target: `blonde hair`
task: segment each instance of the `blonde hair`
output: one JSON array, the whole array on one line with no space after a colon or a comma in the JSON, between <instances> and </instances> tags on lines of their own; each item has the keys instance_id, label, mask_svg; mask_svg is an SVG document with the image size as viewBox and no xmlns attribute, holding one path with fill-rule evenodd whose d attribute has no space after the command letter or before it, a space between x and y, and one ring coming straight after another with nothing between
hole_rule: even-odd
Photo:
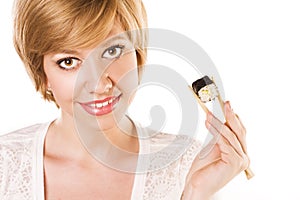
<instances>
[{"instance_id":1,"label":"blonde hair","mask_svg":"<svg viewBox=\"0 0 300 200\"><path fill-rule=\"evenodd\" d=\"M43 56L48 53L59 52L66 49L87 48L93 47L107 37L116 21L120 22L124 31L137 30L137 35L134 42L136 44L137 60L139 68L139 76L141 73L142 65L145 64L147 51L144 44L147 39L147 32L143 29L147 27L147 20L145 8L141 0L47 0L16 0L15 5L14 28L14 43L16 50L24 64L28 73L35 85L36 90L40 92L46 100L55 101L53 95L47 91L47 78L43 66Z\"/></svg>"}]
</instances>

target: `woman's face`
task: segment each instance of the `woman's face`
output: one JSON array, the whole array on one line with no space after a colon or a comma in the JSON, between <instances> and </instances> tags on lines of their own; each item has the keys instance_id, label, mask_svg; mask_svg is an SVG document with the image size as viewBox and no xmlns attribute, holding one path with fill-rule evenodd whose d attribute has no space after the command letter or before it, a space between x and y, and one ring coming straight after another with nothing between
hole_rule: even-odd
<instances>
[{"instance_id":1,"label":"woman's face","mask_svg":"<svg viewBox=\"0 0 300 200\"><path fill-rule=\"evenodd\" d=\"M62 118L68 118L73 119L77 122L86 124L96 120L102 130L113 128L124 116L129 105L131 99L138 85L137 61L135 51L133 45L128 38L128 36L119 26L115 25L107 39L99 44L96 48L90 49L67 49L63 52L46 54L44 57L44 68L47 78L47 86L52 92L58 105L59 105L62 111Z\"/></svg>"}]
</instances>

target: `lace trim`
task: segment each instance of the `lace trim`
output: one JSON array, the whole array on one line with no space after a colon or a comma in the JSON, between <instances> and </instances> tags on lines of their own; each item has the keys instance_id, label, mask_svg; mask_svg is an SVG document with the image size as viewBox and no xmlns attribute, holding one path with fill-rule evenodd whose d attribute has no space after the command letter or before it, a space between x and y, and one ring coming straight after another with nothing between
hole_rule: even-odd
<instances>
[{"instance_id":1,"label":"lace trim","mask_svg":"<svg viewBox=\"0 0 300 200\"><path fill-rule=\"evenodd\" d=\"M36 132L37 128L41 125L35 125L30 127L26 128L4 135L0 137L0 196L2 200L9 199L18 199L22 200L33 199L32 171L33 167L33 156L35 144Z\"/></svg>"},{"instance_id":2,"label":"lace trim","mask_svg":"<svg viewBox=\"0 0 300 200\"><path fill-rule=\"evenodd\" d=\"M144 191L143 198L145 200L173 200L180 199L182 193L184 188L185 183L185 179L193 161L195 157L199 152L201 147L200 142L194 140L186 136L178 135L176 136L172 135L162 134L151 140L152 145L150 145L152 151L156 151L159 149L157 143L160 143L156 140L164 141L168 141L175 145L167 151L160 153L155 154L155 156L151 157L150 165L150 169L156 169L158 170L151 171L146 174L146 178ZM160 169L157 169L157 166L152 166L165 161L171 162ZM176 153L178 158L172 162L169 161L174 160Z\"/></svg>"}]
</instances>

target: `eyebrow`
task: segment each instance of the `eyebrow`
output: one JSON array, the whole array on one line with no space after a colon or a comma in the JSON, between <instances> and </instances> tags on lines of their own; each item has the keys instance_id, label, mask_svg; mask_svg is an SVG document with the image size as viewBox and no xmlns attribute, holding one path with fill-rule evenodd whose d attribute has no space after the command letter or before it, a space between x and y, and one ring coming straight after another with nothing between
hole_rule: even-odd
<instances>
[{"instance_id":1,"label":"eyebrow","mask_svg":"<svg viewBox=\"0 0 300 200\"><path fill-rule=\"evenodd\" d=\"M124 33L123 35L123 33L116 36L113 36L107 39L100 43L101 46L106 46L112 42L116 40L125 40L130 41L128 35Z\"/></svg>"},{"instance_id":2,"label":"eyebrow","mask_svg":"<svg viewBox=\"0 0 300 200\"><path fill-rule=\"evenodd\" d=\"M104 40L104 41L99 44L101 46L106 46L110 44L112 42L116 40L125 40L130 41L128 35L126 34L120 34L116 36L113 36ZM80 55L80 52L76 50L68 49L64 49L59 53L66 54L71 54Z\"/></svg>"},{"instance_id":3,"label":"eyebrow","mask_svg":"<svg viewBox=\"0 0 300 200\"><path fill-rule=\"evenodd\" d=\"M78 54L76 55L80 54L79 51L75 50L67 49L65 49L61 51L61 53L68 54Z\"/></svg>"}]
</instances>

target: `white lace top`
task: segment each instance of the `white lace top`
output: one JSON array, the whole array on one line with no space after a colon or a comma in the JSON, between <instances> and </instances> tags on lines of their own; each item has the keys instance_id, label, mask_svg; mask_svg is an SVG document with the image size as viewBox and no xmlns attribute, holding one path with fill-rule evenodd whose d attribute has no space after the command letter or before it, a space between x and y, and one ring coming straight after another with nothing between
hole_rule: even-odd
<instances>
[{"instance_id":1,"label":"white lace top","mask_svg":"<svg viewBox=\"0 0 300 200\"><path fill-rule=\"evenodd\" d=\"M131 200L173 200L180 199L184 186L186 177L190 167L201 146L200 143L186 136L163 134L157 134L146 140L140 139L140 148L138 166L147 172L143 173L137 173L135 177ZM50 122L43 124L39 124L24 128L8 134L0 136L0 200L44 200L43 160L43 151L44 141ZM148 130L137 126L138 135L146 135Z\"/></svg>"}]
</instances>

